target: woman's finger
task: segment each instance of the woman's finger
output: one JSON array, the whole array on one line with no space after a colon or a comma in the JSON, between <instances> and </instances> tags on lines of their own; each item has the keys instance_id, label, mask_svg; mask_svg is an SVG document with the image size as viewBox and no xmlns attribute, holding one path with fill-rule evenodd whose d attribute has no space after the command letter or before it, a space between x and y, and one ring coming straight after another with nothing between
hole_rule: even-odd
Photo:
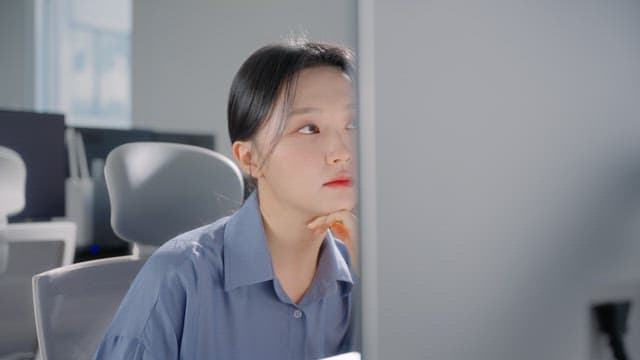
<instances>
[{"instance_id":1,"label":"woman's finger","mask_svg":"<svg viewBox=\"0 0 640 360\"><path fill-rule=\"evenodd\" d=\"M358 271L358 248L357 219L353 213L349 211L342 211L334 213L328 215L327 220L334 235L339 239L347 246L353 266L356 272Z\"/></svg>"},{"instance_id":2,"label":"woman's finger","mask_svg":"<svg viewBox=\"0 0 640 360\"><path fill-rule=\"evenodd\" d=\"M334 236L343 241L343 243L347 246L354 269L358 270L358 249L357 218L350 210L342 210L326 215L320 216L314 219L307 225L308 229L318 235L325 232L330 228Z\"/></svg>"},{"instance_id":3,"label":"woman's finger","mask_svg":"<svg viewBox=\"0 0 640 360\"><path fill-rule=\"evenodd\" d=\"M334 234L334 235L340 239L351 239L352 236L350 231L349 230L343 223L339 222L334 222L334 223L330 225L330 228Z\"/></svg>"},{"instance_id":4,"label":"woman's finger","mask_svg":"<svg viewBox=\"0 0 640 360\"><path fill-rule=\"evenodd\" d=\"M325 215L317 217L307 225L307 229L308 228L312 230L315 228L326 225L326 220L327 216Z\"/></svg>"},{"instance_id":5,"label":"woman's finger","mask_svg":"<svg viewBox=\"0 0 640 360\"><path fill-rule=\"evenodd\" d=\"M347 210L343 210L338 212L332 213L327 216L326 223L330 226L336 223L342 224L346 229L338 229L341 230L347 230L350 238L355 238L357 227L357 220L355 216L352 212ZM334 234L337 236L342 239L338 234Z\"/></svg>"},{"instance_id":6,"label":"woman's finger","mask_svg":"<svg viewBox=\"0 0 640 360\"><path fill-rule=\"evenodd\" d=\"M316 234L324 232L330 228L335 236L344 241L349 241L357 238L357 219L351 211L347 210L340 210L340 211L317 217L308 224L307 227Z\"/></svg>"}]
</instances>

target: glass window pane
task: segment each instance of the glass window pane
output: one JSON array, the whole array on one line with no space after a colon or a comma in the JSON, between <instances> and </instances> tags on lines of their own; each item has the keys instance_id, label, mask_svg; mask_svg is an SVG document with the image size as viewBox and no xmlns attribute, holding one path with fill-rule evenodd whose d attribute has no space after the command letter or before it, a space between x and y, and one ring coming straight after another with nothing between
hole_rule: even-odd
<instances>
[{"instance_id":1,"label":"glass window pane","mask_svg":"<svg viewBox=\"0 0 640 360\"><path fill-rule=\"evenodd\" d=\"M39 57L38 82L42 88L37 90L39 110L65 113L69 126L131 127L130 59L131 19L131 0L58 0L42 0L39 30L41 40Z\"/></svg>"}]
</instances>

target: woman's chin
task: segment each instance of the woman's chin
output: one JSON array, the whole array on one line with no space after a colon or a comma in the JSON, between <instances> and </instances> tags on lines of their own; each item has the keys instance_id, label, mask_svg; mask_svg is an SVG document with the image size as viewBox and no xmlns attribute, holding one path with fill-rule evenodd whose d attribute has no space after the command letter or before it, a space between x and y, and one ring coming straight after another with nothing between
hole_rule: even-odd
<instances>
[{"instance_id":1,"label":"woman's chin","mask_svg":"<svg viewBox=\"0 0 640 360\"><path fill-rule=\"evenodd\" d=\"M337 199L333 201L323 201L322 206L322 210L321 212L326 214L338 211L345 210L351 210L355 207L356 203L354 198L347 198L343 199Z\"/></svg>"}]
</instances>

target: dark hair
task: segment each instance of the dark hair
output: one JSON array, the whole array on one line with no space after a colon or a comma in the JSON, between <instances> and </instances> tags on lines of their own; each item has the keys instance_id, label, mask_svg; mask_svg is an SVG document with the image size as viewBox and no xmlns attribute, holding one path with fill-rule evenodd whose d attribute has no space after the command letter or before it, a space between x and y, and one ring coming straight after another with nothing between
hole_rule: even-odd
<instances>
[{"instance_id":1,"label":"dark hair","mask_svg":"<svg viewBox=\"0 0 640 360\"><path fill-rule=\"evenodd\" d=\"M228 103L228 129L231 142L251 140L265 123L271 114L278 96L282 93L284 104L284 112L280 119L278 134L271 145L270 151L266 154L265 159L271 153L283 131L285 123L286 115L292 102L296 82L300 71L307 68L319 66L332 66L340 70L348 76L352 78L354 67L354 57L352 51L345 47L323 43L302 41L285 44L273 44L262 47L252 54L241 66L232 83Z\"/></svg>"}]
</instances>

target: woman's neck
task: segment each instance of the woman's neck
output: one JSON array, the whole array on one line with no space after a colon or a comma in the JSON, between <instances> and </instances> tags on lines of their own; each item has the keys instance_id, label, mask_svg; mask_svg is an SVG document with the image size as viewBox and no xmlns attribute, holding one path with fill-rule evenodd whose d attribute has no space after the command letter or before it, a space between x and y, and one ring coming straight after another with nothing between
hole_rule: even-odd
<instances>
[{"instance_id":1,"label":"woman's neck","mask_svg":"<svg viewBox=\"0 0 640 360\"><path fill-rule=\"evenodd\" d=\"M271 251L298 257L304 253L312 252L317 255L321 245L324 234L316 235L307 228L307 224L313 220L313 215L307 215L300 211L284 204L267 191L258 192L258 202L264 225L266 238Z\"/></svg>"},{"instance_id":2,"label":"woman's neck","mask_svg":"<svg viewBox=\"0 0 640 360\"><path fill-rule=\"evenodd\" d=\"M315 235L307 228L307 224L312 220L311 216L306 216L300 211L282 204L278 199L270 195L268 191L258 192L258 200L268 246L270 251L275 275L293 302L298 302L311 284L316 269L320 248L324 238L324 234Z\"/></svg>"}]
</instances>

